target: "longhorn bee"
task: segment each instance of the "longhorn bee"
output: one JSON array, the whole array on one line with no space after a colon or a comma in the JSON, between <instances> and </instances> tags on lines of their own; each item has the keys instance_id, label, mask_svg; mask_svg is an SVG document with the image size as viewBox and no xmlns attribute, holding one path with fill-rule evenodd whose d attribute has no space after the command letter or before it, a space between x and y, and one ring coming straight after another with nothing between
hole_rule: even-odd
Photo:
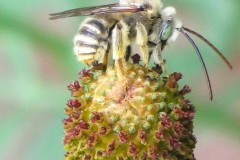
<instances>
[{"instance_id":1,"label":"longhorn bee","mask_svg":"<svg viewBox=\"0 0 240 160\"><path fill-rule=\"evenodd\" d=\"M139 46L142 59L144 65L147 66L151 54L155 63L161 66L163 70L165 70L164 63L162 56L162 52L167 45L176 40L180 32L184 35L194 48L201 62L206 78L211 101L213 97L212 89L208 72L199 49L191 38L188 33L192 34L204 41L208 45L220 56L230 69L232 69L232 65L230 63L218 49L214 46L205 38L199 34L183 26L181 22L176 17L176 11L174 7L169 7L163 8L162 0L119 0L119 3L83 8L79 8L57 13L50 14L52 20L62 18L80 16L92 16L81 23L79 30L74 39L74 52L78 59L79 60L87 64L91 64L96 61L99 61L106 66L110 58L114 60L115 66L119 77L124 77L125 68L124 70L125 63L128 59L130 53L129 48L131 45L136 44ZM109 51L113 55L108 55Z\"/></svg>"}]
</instances>

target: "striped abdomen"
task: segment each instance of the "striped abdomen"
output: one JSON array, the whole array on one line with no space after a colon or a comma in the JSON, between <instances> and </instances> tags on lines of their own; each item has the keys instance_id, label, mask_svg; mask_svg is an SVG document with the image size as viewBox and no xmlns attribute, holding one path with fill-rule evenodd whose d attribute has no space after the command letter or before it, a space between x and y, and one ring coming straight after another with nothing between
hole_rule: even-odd
<instances>
[{"instance_id":1,"label":"striped abdomen","mask_svg":"<svg viewBox=\"0 0 240 160\"><path fill-rule=\"evenodd\" d=\"M93 61L102 59L106 53L106 51L108 47L108 39L109 29L110 25L106 19L100 18L87 18L81 25L79 29L79 31L76 35L74 39L74 52L79 60L84 62L90 65Z\"/></svg>"}]
</instances>

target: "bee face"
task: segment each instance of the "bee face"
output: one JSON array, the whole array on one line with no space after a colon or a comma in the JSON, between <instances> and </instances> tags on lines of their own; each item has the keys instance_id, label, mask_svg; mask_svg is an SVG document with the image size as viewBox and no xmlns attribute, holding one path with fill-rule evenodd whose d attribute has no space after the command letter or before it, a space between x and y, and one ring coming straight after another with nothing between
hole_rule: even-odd
<instances>
[{"instance_id":1,"label":"bee face","mask_svg":"<svg viewBox=\"0 0 240 160\"><path fill-rule=\"evenodd\" d=\"M159 37L161 45L161 50L163 50L168 41L168 38L169 40L171 36L172 36L174 28L173 23L173 22L170 18L169 20L163 21L163 22L160 29Z\"/></svg>"},{"instance_id":2,"label":"bee face","mask_svg":"<svg viewBox=\"0 0 240 160\"><path fill-rule=\"evenodd\" d=\"M162 24L161 29L159 35L160 40L162 41L166 41L172 36L173 28L174 30L173 21L171 20L166 20L168 21L164 21Z\"/></svg>"},{"instance_id":3,"label":"bee face","mask_svg":"<svg viewBox=\"0 0 240 160\"><path fill-rule=\"evenodd\" d=\"M182 26L181 22L176 18L176 12L175 8L171 7L166 7L168 8L163 9L160 13L161 18L157 20L156 21L152 27L153 31L153 33L149 36L149 40L154 43L159 45L161 47L162 51L164 47L170 44L178 38L179 32L175 29L177 28L181 28Z\"/></svg>"},{"instance_id":4,"label":"bee face","mask_svg":"<svg viewBox=\"0 0 240 160\"><path fill-rule=\"evenodd\" d=\"M176 29L176 28L180 28L182 27L182 23L176 18L176 12L175 8L171 7L167 7L161 11L161 14L162 22L160 27L159 38L161 42L161 48L163 49L166 45L170 44L176 40L179 35L179 33Z\"/></svg>"}]
</instances>

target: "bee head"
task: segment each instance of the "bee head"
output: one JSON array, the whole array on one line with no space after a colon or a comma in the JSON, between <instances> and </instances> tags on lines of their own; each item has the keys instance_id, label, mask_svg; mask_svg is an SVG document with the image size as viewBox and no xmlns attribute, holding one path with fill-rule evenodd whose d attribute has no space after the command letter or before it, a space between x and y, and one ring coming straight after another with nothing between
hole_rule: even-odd
<instances>
[{"instance_id":1,"label":"bee head","mask_svg":"<svg viewBox=\"0 0 240 160\"><path fill-rule=\"evenodd\" d=\"M161 43L161 49L163 50L165 46L176 40L179 34L179 32L175 29L177 28L181 28L182 26L181 22L180 21L176 19L176 12L175 8L171 7L166 7L168 8L164 8L161 12L161 15L162 23L161 23L159 36Z\"/></svg>"}]
</instances>

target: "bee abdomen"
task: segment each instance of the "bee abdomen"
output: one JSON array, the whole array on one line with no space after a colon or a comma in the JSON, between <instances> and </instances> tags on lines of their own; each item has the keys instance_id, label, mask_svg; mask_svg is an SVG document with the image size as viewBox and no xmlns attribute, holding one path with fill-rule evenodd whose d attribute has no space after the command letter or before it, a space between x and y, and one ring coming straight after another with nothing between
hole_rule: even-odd
<instances>
[{"instance_id":1,"label":"bee abdomen","mask_svg":"<svg viewBox=\"0 0 240 160\"><path fill-rule=\"evenodd\" d=\"M102 55L95 55L97 54L101 54L100 51L105 50L107 49L108 41L107 43L108 36L109 24L105 19L101 18L89 18L84 21L81 25L79 29L79 31L76 35L74 39L74 51L80 61L92 59L93 60L95 60L94 57L98 57Z\"/></svg>"}]
</instances>

